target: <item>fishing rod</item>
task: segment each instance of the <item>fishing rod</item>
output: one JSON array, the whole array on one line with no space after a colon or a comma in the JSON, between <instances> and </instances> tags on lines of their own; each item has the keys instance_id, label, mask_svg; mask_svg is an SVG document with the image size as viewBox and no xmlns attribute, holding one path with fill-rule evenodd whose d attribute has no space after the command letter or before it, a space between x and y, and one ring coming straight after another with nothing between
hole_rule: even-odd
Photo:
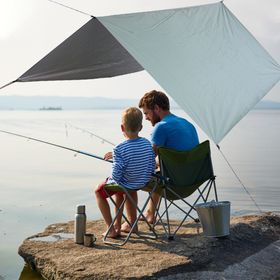
<instances>
[{"instance_id":1,"label":"fishing rod","mask_svg":"<svg viewBox=\"0 0 280 280\"><path fill-rule=\"evenodd\" d=\"M105 142L113 146L115 146L115 144L108 140L98 135L93 133L90 131L80 127L72 125L73 124L67 123L66 122L65 127L67 130L67 126L73 127L74 128L83 132L85 132L91 135L92 136L94 136L101 140L103 141L101 142ZM68 136L68 134L66 131L66 135Z\"/></svg>"},{"instance_id":2,"label":"fishing rod","mask_svg":"<svg viewBox=\"0 0 280 280\"><path fill-rule=\"evenodd\" d=\"M112 163L112 161L110 160L106 160L102 157L86 152L82 151L67 147L57 144L49 142L35 138L26 136L24 135L12 132L3 130L0 130L1 133L3 133L19 137L34 141L39 142L50 145L60 148L64 149L77 153L92 157L97 159Z\"/></svg>"}]
</instances>

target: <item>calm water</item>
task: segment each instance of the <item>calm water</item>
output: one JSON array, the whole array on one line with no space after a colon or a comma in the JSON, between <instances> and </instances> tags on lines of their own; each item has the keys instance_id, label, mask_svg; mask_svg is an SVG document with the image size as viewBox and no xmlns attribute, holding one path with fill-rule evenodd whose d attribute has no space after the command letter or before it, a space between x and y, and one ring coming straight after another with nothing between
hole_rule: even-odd
<instances>
[{"instance_id":1,"label":"calm water","mask_svg":"<svg viewBox=\"0 0 280 280\"><path fill-rule=\"evenodd\" d=\"M48 224L72 220L75 213L75 205L82 203L86 205L88 220L101 218L92 193L93 187L106 177L110 171L110 164L102 161L36 142L0 133L0 153L1 157L0 166L1 173L0 182L0 277L9 280L19 279L21 271L25 272L24 263L18 255L17 250L23 239L43 230ZM222 151L262 210L280 212L279 200L280 196L280 148L278 144L280 135L280 110L251 111L226 137L220 144ZM115 143L124 140L120 131L120 110L98 110L94 111L0 111L0 129L18 133L52 142L102 156L106 152L111 150L112 146L72 126L83 128L103 137ZM258 212L257 209L229 168L227 164L216 147L212 145L212 153L214 169L217 176L217 185L220 200L231 200L233 215ZM149 138L152 128L149 123L145 121L142 136ZM206 135L199 130L200 141L207 139ZM184 116L183 111L177 110L173 113Z\"/></svg>"}]
</instances>

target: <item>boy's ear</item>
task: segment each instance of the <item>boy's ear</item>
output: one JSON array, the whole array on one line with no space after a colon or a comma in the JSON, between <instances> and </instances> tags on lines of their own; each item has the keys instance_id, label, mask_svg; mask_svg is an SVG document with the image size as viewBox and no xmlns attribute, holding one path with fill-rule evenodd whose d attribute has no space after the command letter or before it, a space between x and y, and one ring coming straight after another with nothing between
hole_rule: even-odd
<instances>
[{"instance_id":1,"label":"boy's ear","mask_svg":"<svg viewBox=\"0 0 280 280\"><path fill-rule=\"evenodd\" d=\"M125 128L123 124L121 124L121 129L123 133L125 130Z\"/></svg>"}]
</instances>

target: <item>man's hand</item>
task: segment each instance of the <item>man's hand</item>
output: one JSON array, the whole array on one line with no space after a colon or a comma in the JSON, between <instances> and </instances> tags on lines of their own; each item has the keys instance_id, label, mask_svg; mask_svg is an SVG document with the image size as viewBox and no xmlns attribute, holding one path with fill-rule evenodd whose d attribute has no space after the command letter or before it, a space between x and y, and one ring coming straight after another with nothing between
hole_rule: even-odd
<instances>
[{"instance_id":1,"label":"man's hand","mask_svg":"<svg viewBox=\"0 0 280 280\"><path fill-rule=\"evenodd\" d=\"M158 156L157 155L155 161L156 159L156 170L154 171L160 171L160 165Z\"/></svg>"},{"instance_id":2,"label":"man's hand","mask_svg":"<svg viewBox=\"0 0 280 280\"><path fill-rule=\"evenodd\" d=\"M107 152L104 156L105 161L106 160L108 160L112 159L113 155L112 157L112 152Z\"/></svg>"}]
</instances>

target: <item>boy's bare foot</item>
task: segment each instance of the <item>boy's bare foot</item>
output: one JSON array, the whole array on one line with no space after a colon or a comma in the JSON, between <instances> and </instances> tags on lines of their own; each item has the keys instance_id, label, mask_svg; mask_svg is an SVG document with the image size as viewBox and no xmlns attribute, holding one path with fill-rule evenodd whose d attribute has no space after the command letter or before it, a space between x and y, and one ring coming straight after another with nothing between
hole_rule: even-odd
<instances>
[{"instance_id":1,"label":"boy's bare foot","mask_svg":"<svg viewBox=\"0 0 280 280\"><path fill-rule=\"evenodd\" d=\"M131 229L130 225L126 222L124 222L121 227L121 232L129 233ZM137 226L133 229L133 233L138 233L138 226Z\"/></svg>"}]
</instances>

